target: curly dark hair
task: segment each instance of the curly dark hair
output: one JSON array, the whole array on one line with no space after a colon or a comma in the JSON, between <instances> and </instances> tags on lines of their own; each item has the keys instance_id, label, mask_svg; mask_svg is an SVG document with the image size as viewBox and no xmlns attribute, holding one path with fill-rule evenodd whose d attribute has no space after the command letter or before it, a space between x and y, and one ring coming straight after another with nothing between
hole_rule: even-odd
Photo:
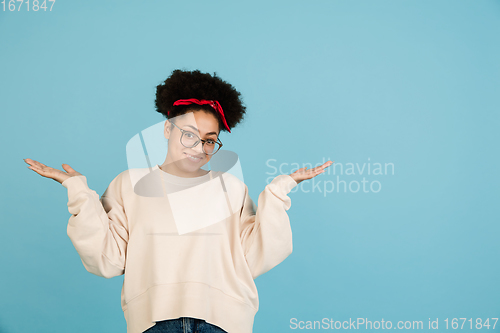
<instances>
[{"instance_id":1,"label":"curly dark hair","mask_svg":"<svg viewBox=\"0 0 500 333\"><path fill-rule=\"evenodd\" d=\"M224 113L224 116L229 127L231 129L241 122L246 112L246 108L243 104L240 93L230 84L219 78L215 72L213 76L208 73L202 73L198 70L188 71L175 69L169 77L161 84L156 87L156 94L155 105L156 111L160 113L169 119L191 111L203 110L214 115L219 123L219 129L228 132L224 125L220 114L208 104L201 105L195 104L173 106L174 102L179 99L188 99L193 98L219 101Z\"/></svg>"}]
</instances>

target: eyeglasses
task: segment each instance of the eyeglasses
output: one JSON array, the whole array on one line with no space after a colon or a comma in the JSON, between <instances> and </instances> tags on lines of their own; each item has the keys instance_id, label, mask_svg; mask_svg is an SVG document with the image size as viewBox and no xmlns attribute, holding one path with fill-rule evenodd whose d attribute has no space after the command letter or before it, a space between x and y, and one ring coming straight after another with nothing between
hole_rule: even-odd
<instances>
[{"instance_id":1,"label":"eyeglasses","mask_svg":"<svg viewBox=\"0 0 500 333\"><path fill-rule=\"evenodd\" d=\"M184 130L178 127L174 122L170 122L182 132L181 136L180 141L183 146L187 148L191 148L197 146L201 140L202 144L202 149L205 154L212 155L216 153L223 145L219 138L215 141L211 139L204 140L194 133L190 131Z\"/></svg>"}]
</instances>

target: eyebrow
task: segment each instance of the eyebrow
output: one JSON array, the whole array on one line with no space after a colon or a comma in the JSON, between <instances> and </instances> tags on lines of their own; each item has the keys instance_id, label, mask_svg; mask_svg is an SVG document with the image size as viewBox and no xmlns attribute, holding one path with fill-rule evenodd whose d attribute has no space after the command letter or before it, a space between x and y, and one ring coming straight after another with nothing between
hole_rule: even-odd
<instances>
[{"instance_id":1,"label":"eyebrow","mask_svg":"<svg viewBox=\"0 0 500 333\"><path fill-rule=\"evenodd\" d=\"M191 125L184 125L190 127L199 132L199 130L193 126ZM208 132L210 133L206 133L206 135L210 135L213 134L217 135L217 133L215 132Z\"/></svg>"}]
</instances>

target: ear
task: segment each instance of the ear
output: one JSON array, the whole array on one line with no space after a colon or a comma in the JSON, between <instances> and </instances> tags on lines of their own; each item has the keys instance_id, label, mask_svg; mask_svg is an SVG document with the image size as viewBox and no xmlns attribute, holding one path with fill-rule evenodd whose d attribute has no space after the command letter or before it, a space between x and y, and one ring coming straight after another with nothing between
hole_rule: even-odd
<instances>
[{"instance_id":1,"label":"ear","mask_svg":"<svg viewBox=\"0 0 500 333\"><path fill-rule=\"evenodd\" d=\"M165 121L164 128L164 137L168 140L170 136L171 132L170 130L171 126L171 124L169 120L168 119Z\"/></svg>"}]
</instances>

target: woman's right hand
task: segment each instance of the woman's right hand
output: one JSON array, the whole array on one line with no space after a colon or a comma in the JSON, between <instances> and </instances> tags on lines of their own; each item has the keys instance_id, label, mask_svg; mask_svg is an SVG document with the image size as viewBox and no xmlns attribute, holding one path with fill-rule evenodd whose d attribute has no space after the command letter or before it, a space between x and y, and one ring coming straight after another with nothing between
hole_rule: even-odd
<instances>
[{"instance_id":1,"label":"woman's right hand","mask_svg":"<svg viewBox=\"0 0 500 333\"><path fill-rule=\"evenodd\" d=\"M76 171L67 164L62 164L63 169L67 172L56 169L47 166L37 161L27 158L28 159L23 159L26 163L31 165L28 168L36 172L42 176L48 178L50 178L62 184L65 180L71 177L75 176L82 175L82 174Z\"/></svg>"}]
</instances>

